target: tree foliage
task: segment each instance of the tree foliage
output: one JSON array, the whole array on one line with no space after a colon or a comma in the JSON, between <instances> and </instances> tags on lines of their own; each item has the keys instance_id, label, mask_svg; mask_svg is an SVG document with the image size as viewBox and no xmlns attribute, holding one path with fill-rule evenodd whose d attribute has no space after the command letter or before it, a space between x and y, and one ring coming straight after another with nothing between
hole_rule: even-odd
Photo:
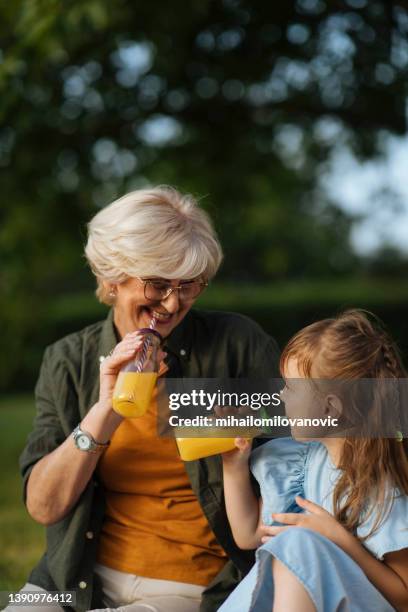
<instances>
[{"instance_id":1,"label":"tree foliage","mask_svg":"<svg viewBox=\"0 0 408 612\"><path fill-rule=\"evenodd\" d=\"M0 121L1 209L0 246L3 269L0 308L8 333L22 349L47 315L47 306L55 294L91 286L92 281L82 256L86 220L100 207L128 190L149 184L169 183L198 195L214 219L227 254L222 274L229 279L261 280L351 273L359 263L349 248L350 219L324 199L316 186L316 169L341 136L362 156L374 151L378 129L404 132L405 72L408 62L408 13L404 2L356 0L295 0L288 2L266 2L262 0L199 0L146 3L123 0L24 0L1 5Z\"/></svg>"}]
</instances>

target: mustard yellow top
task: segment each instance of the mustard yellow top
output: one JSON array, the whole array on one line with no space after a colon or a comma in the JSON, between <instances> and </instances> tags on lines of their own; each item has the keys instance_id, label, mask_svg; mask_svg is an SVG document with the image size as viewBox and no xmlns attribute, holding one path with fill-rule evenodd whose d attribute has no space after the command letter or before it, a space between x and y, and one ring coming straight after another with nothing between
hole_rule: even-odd
<instances>
[{"instance_id":1,"label":"mustard yellow top","mask_svg":"<svg viewBox=\"0 0 408 612\"><path fill-rule=\"evenodd\" d=\"M183 582L206 586L227 562L227 555L217 541L192 490L183 462L179 456L175 440L158 437L156 430L157 403L155 390L149 409L143 417L125 419L114 433L109 447L100 460L98 467L100 477L106 489L106 514L101 534L97 562L117 570L146 577ZM165 365L160 371L160 375L166 371Z\"/></svg>"}]
</instances>

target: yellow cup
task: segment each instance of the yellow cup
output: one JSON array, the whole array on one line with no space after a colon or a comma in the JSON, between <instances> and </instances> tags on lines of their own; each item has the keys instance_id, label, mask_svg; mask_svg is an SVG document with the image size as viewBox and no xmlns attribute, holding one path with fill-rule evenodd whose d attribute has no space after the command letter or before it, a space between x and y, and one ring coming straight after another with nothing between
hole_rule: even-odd
<instances>
[{"instance_id":1,"label":"yellow cup","mask_svg":"<svg viewBox=\"0 0 408 612\"><path fill-rule=\"evenodd\" d=\"M175 432L176 441L180 456L185 461L190 461L230 451L236 448L235 441L235 437L244 437L249 441L253 438L248 436L248 430L239 432L231 438L231 431L225 428L219 427L213 427L211 433L214 434L210 437L179 437L183 431L183 427L178 427ZM195 431L191 428L187 428L190 434ZM223 434L230 434L228 437L219 437Z\"/></svg>"},{"instance_id":2,"label":"yellow cup","mask_svg":"<svg viewBox=\"0 0 408 612\"><path fill-rule=\"evenodd\" d=\"M141 372L123 371L119 373L114 389L112 403L114 411L122 416L133 418L143 416L149 408L158 374L155 372Z\"/></svg>"},{"instance_id":3,"label":"yellow cup","mask_svg":"<svg viewBox=\"0 0 408 612\"><path fill-rule=\"evenodd\" d=\"M211 438L176 438L176 441L180 456L185 461L190 461L209 456L229 451L235 448L234 438Z\"/></svg>"}]
</instances>

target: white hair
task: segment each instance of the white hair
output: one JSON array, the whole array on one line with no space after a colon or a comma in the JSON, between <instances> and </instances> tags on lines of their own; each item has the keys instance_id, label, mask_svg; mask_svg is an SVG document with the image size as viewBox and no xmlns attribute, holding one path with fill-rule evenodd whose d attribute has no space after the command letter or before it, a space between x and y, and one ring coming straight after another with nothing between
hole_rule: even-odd
<instances>
[{"instance_id":1,"label":"white hair","mask_svg":"<svg viewBox=\"0 0 408 612\"><path fill-rule=\"evenodd\" d=\"M182 195L176 189L166 186L151 188L131 192L110 204L95 215L88 225L88 239L85 249L85 254L98 283L96 294L102 302L111 303L106 285L120 283L132 277L156 277L172 279L188 279L200 276L208 280L215 275L222 259L222 249L212 224L206 212L199 207L195 199L190 195Z\"/></svg>"}]
</instances>

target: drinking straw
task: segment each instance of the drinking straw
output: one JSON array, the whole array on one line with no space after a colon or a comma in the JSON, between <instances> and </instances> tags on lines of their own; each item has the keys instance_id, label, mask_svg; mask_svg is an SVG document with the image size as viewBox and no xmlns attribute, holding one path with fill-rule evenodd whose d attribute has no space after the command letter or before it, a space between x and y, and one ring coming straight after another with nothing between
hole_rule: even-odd
<instances>
[{"instance_id":1,"label":"drinking straw","mask_svg":"<svg viewBox=\"0 0 408 612\"><path fill-rule=\"evenodd\" d=\"M151 343L150 337L148 335L144 340L142 346L140 356L136 368L136 372L140 373L144 365L147 355L148 349ZM157 319L153 314L148 328L153 330L156 327Z\"/></svg>"}]
</instances>

